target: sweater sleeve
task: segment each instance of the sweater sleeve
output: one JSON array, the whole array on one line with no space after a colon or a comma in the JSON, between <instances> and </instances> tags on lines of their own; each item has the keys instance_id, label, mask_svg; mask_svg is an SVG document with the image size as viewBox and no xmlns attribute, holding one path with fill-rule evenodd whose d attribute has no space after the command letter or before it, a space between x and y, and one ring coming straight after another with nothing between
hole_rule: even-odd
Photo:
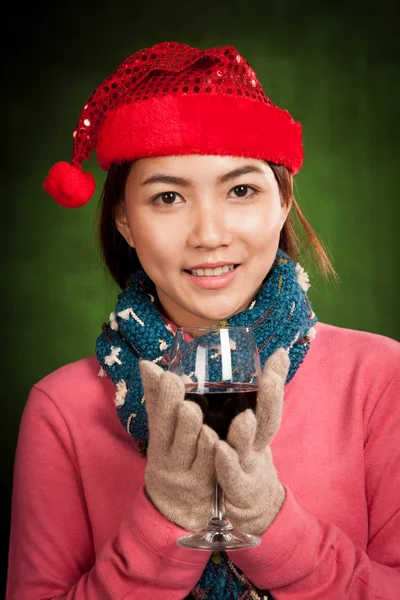
<instances>
[{"instance_id":1,"label":"sweater sleeve","mask_svg":"<svg viewBox=\"0 0 400 600\"><path fill-rule=\"evenodd\" d=\"M107 542L95 556L90 522L74 446L66 424L58 409L44 391L33 387L21 421L15 461L7 593L7 600L123 600L164 598L170 600L180 600L186 596L199 580L210 555L206 552L184 550L176 545L176 539L183 534L183 530L166 520L147 499L142 489L138 490L137 497L132 498L132 510L124 518L115 537Z\"/></svg>"},{"instance_id":2,"label":"sweater sleeve","mask_svg":"<svg viewBox=\"0 0 400 600\"><path fill-rule=\"evenodd\" d=\"M282 509L269 529L263 534L261 545L254 549L230 553L231 559L259 589L269 589L276 600L368 600L397 600L400 596L400 406L399 398L400 376L398 372L392 379L374 408L367 422L364 447L366 497L368 505L369 535L368 544L365 550L355 546L349 536L334 524L319 519L298 503L288 488Z\"/></svg>"}]
</instances>

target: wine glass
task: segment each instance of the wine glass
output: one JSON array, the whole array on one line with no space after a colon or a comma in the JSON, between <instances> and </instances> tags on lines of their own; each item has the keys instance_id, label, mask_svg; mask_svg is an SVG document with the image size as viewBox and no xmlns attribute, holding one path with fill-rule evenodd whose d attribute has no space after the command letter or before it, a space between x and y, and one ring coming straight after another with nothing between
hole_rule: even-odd
<instances>
[{"instance_id":1,"label":"wine glass","mask_svg":"<svg viewBox=\"0 0 400 600\"><path fill-rule=\"evenodd\" d=\"M230 423L236 415L248 408L255 409L261 370L258 351L252 330L247 327L182 327L177 330L170 355L169 370L183 378L185 385L185 399L198 403L203 412L204 422L218 433L220 439L226 439ZM217 481L209 521L205 528L178 539L177 544L182 547L217 551L248 548L259 545L261 541L259 537L237 531L226 517L225 512L223 492Z\"/></svg>"}]
</instances>

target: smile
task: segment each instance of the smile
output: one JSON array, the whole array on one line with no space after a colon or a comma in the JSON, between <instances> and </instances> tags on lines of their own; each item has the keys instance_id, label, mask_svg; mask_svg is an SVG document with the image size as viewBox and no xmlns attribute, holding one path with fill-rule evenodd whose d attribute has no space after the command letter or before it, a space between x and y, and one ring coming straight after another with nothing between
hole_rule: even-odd
<instances>
[{"instance_id":1,"label":"smile","mask_svg":"<svg viewBox=\"0 0 400 600\"><path fill-rule=\"evenodd\" d=\"M236 264L218 266L214 268L207 267L188 270L184 270L191 281L196 287L206 290L215 290L226 287L232 283L236 279L238 271L240 270L240 265Z\"/></svg>"},{"instance_id":2,"label":"smile","mask_svg":"<svg viewBox=\"0 0 400 600\"><path fill-rule=\"evenodd\" d=\"M194 270L187 270L191 275L199 277L214 277L222 275L234 270L236 265L232 264L233 265L226 265L214 268L208 268L202 269L202 268Z\"/></svg>"}]
</instances>

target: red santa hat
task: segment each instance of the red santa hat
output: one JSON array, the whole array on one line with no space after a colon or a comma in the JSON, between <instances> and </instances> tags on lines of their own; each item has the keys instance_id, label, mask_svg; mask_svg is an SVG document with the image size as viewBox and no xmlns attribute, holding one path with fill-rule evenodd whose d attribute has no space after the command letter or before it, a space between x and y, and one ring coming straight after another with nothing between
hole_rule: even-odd
<instances>
[{"instance_id":1,"label":"red santa hat","mask_svg":"<svg viewBox=\"0 0 400 600\"><path fill-rule=\"evenodd\" d=\"M82 111L73 134L74 140L71 163L58 162L50 170L42 187L63 207L79 207L88 202L96 189L93 174L83 172L82 165L95 149L100 168L108 170L111 164L147 157L194 154L239 156L265 160L284 165L294 174L300 169L303 161L302 130L301 124L294 121L289 112L278 107L267 97L255 73L246 60L231 46L202 50L174 42L165 42L137 52L127 58L90 96Z\"/></svg>"}]
</instances>

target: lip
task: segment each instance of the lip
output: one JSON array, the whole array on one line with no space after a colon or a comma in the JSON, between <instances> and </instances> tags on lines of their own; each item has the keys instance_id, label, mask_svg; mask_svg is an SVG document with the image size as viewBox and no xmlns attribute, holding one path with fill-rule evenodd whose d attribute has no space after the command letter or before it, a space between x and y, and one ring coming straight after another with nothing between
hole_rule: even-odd
<instances>
[{"instance_id":1,"label":"lip","mask_svg":"<svg viewBox=\"0 0 400 600\"><path fill-rule=\"evenodd\" d=\"M213 269L227 265L236 265L239 263L224 261L226 262L208 263L199 264L197 265L188 267L188 268L184 270L195 270L209 268Z\"/></svg>"},{"instance_id":2,"label":"lip","mask_svg":"<svg viewBox=\"0 0 400 600\"><path fill-rule=\"evenodd\" d=\"M184 272L190 279L194 284L201 288L211 290L222 288L229 285L235 278L238 270L241 266L237 266L234 270L222 275L216 276L194 276L189 273L185 271ZM200 266L196 268L207 268L203 266L201 267ZM213 268L209 264L208 268ZM222 264L218 264L217 266L222 266ZM234 264L232 263L223 263L226 264Z\"/></svg>"}]
</instances>

